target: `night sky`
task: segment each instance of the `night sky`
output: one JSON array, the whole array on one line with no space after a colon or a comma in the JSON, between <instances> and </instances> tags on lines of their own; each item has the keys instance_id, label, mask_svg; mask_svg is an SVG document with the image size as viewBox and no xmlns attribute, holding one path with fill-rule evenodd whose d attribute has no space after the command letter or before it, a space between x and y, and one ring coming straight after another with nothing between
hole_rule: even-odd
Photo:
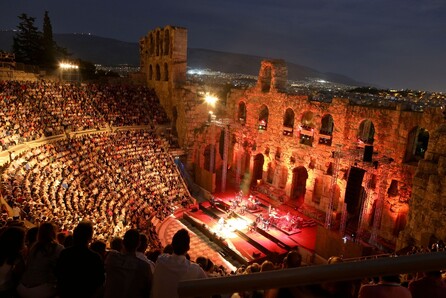
<instances>
[{"instance_id":1,"label":"night sky","mask_svg":"<svg viewBox=\"0 0 446 298\"><path fill-rule=\"evenodd\" d=\"M14 29L18 23L18 15L24 12L36 18L36 24L41 28L44 11L49 11L54 33L86 33L135 43L150 30L167 25L186 27L188 31L188 45L192 48L200 48L277 58L314 68L320 71L341 73L356 80L391 88L409 88L436 91L446 91L446 0L284 0L280 1L250 0L169 0L165 1L135 0L78 0L74 1L54 0L1 0L0 5L0 29Z\"/></svg>"}]
</instances>

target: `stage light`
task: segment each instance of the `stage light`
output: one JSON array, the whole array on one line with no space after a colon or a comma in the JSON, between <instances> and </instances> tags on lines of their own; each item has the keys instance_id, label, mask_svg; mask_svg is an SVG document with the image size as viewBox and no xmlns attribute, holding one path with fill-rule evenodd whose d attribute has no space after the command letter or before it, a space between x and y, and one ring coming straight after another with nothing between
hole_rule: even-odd
<instances>
[{"instance_id":1,"label":"stage light","mask_svg":"<svg viewBox=\"0 0 446 298\"><path fill-rule=\"evenodd\" d=\"M207 92L204 96L204 99L206 103L212 106L216 106L215 105L218 100L218 99L215 95L211 95L211 94Z\"/></svg>"},{"instance_id":2,"label":"stage light","mask_svg":"<svg viewBox=\"0 0 446 298\"><path fill-rule=\"evenodd\" d=\"M60 62L59 65L60 68L63 69L79 69L79 66L71 63L64 62Z\"/></svg>"}]
</instances>

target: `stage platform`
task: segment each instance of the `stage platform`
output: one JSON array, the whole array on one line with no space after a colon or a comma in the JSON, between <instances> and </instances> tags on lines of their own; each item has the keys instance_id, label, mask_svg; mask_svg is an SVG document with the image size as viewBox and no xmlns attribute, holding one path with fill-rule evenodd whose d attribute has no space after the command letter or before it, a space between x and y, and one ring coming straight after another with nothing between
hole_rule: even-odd
<instances>
[{"instance_id":1,"label":"stage platform","mask_svg":"<svg viewBox=\"0 0 446 298\"><path fill-rule=\"evenodd\" d=\"M261 263L265 258L280 262L289 250L299 247L311 252L315 250L317 222L285 204L280 204L275 200L270 200L265 196L259 196L255 194L248 196L241 196L240 193L227 192L222 194L215 194L212 200L200 203L199 206L194 206L176 214L176 219L188 227L194 233L200 234L201 240L209 243L208 249L212 250L229 262L235 267L255 262ZM203 249L198 252L192 252L193 255L209 255ZM218 259L213 262L217 264L222 261ZM164 239L166 245L170 239ZM195 248L191 246L191 252Z\"/></svg>"}]
</instances>

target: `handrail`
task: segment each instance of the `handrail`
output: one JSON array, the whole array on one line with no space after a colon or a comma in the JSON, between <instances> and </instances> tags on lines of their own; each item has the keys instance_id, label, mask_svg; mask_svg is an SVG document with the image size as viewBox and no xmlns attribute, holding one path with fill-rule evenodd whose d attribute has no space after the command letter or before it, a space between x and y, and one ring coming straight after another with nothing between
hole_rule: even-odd
<instances>
[{"instance_id":1,"label":"handrail","mask_svg":"<svg viewBox=\"0 0 446 298\"><path fill-rule=\"evenodd\" d=\"M215 294L220 294L263 289L290 287L312 284L318 284L329 281L357 280L366 277L370 277L403 273L431 271L445 269L446 267L446 252L433 252L435 253L416 254L416 255L382 258L370 260L304 267L287 269L242 275L195 280L183 281L179 283L178 290L180 297L184 297L205 296Z\"/></svg>"}]
</instances>

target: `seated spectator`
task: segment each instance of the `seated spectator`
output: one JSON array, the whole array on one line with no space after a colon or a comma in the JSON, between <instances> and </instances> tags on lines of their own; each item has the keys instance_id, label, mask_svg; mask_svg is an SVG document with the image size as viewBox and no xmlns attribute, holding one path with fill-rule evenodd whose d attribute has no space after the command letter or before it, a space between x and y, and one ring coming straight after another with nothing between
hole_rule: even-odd
<instances>
[{"instance_id":1,"label":"seated spectator","mask_svg":"<svg viewBox=\"0 0 446 298\"><path fill-rule=\"evenodd\" d=\"M149 264L152 274L153 274L155 266L155 263L149 259L148 258L145 254L148 247L148 240L147 236L143 233L140 233L140 243L137 249L136 254L137 257L142 260L148 264Z\"/></svg>"},{"instance_id":2,"label":"seated spectator","mask_svg":"<svg viewBox=\"0 0 446 298\"><path fill-rule=\"evenodd\" d=\"M53 297L57 294L56 285L56 278L54 274L56 261L58 258L60 253L64 247L56 242L56 228L51 222L45 222L39 227L37 241L30 249L26 262L26 267L20 283L17 289L19 296L23 298L40 298Z\"/></svg>"},{"instance_id":3,"label":"seated spectator","mask_svg":"<svg viewBox=\"0 0 446 298\"><path fill-rule=\"evenodd\" d=\"M92 240L93 234L93 226L91 222L79 222L73 232L73 246L66 248L61 252L56 268L56 274L58 281L59 294L61 298L70 297L74 298L81 297L95 297L100 291L105 279L103 263L99 255L88 248L88 244Z\"/></svg>"},{"instance_id":4,"label":"seated spectator","mask_svg":"<svg viewBox=\"0 0 446 298\"><path fill-rule=\"evenodd\" d=\"M186 254L190 247L190 237L188 231L184 229L181 229L176 232L172 239L173 254L163 254L158 257L153 278L152 298L178 297L178 283L183 280L207 278L205 273L198 264L190 262L186 257Z\"/></svg>"},{"instance_id":5,"label":"seated spectator","mask_svg":"<svg viewBox=\"0 0 446 298\"><path fill-rule=\"evenodd\" d=\"M112 251L121 252L123 248L123 242L122 238L118 237L113 237L112 241L110 243L110 248Z\"/></svg>"},{"instance_id":6,"label":"seated spectator","mask_svg":"<svg viewBox=\"0 0 446 298\"><path fill-rule=\"evenodd\" d=\"M374 298L378 297L387 298L392 298L396 297L401 298L411 298L412 296L409 290L401 285L399 275L393 276L382 276L380 282L376 284L368 284L362 285L359 291L358 298Z\"/></svg>"},{"instance_id":7,"label":"seated spectator","mask_svg":"<svg viewBox=\"0 0 446 298\"><path fill-rule=\"evenodd\" d=\"M435 298L446 297L446 286L445 282L442 278L441 271L432 271L430 272L426 272L423 277L417 280L412 280L409 284L408 288L411 293L413 298L421 298L426 297Z\"/></svg>"},{"instance_id":8,"label":"seated spectator","mask_svg":"<svg viewBox=\"0 0 446 298\"><path fill-rule=\"evenodd\" d=\"M90 245L90 249L95 252L99 254L100 255L102 260L104 261L106 254L106 244L104 241L100 240L94 240Z\"/></svg>"},{"instance_id":9,"label":"seated spectator","mask_svg":"<svg viewBox=\"0 0 446 298\"><path fill-rule=\"evenodd\" d=\"M152 273L149 264L136 256L136 249L139 247L140 235L138 231L134 229L130 229L125 233L123 242L124 246L124 252L119 252L111 251L107 256L105 262L106 279L104 298L115 298L127 297L138 298L149 297L152 284Z\"/></svg>"}]
</instances>

